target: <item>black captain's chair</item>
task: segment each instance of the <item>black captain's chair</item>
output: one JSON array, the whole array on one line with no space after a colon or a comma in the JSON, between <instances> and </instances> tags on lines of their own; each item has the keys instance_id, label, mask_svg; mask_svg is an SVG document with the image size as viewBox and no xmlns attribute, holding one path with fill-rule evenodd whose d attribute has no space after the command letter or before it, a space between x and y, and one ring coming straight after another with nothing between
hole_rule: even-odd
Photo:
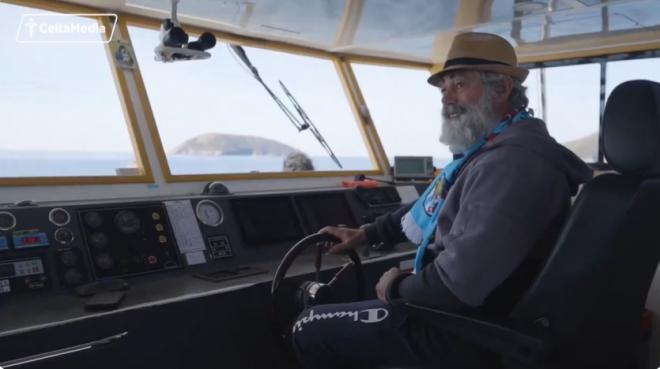
<instances>
[{"instance_id":1,"label":"black captain's chair","mask_svg":"<svg viewBox=\"0 0 660 369\"><path fill-rule=\"evenodd\" d=\"M426 323L456 335L498 354L502 360L497 365L506 368L573 368L623 369L634 368L634 349L640 340L641 318L647 294L660 257L660 83L637 80L623 83L614 90L607 102L602 129L604 152L609 164L620 174L602 174L586 184L578 197L549 258L534 282L506 320L501 322L486 321L409 304L405 306Z\"/></svg>"}]
</instances>

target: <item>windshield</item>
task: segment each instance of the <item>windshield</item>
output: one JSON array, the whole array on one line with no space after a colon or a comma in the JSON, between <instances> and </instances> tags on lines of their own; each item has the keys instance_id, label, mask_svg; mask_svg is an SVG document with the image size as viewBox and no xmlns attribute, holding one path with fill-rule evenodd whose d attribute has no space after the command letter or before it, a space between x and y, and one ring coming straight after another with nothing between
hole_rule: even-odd
<instances>
[{"instance_id":1,"label":"windshield","mask_svg":"<svg viewBox=\"0 0 660 369\"><path fill-rule=\"evenodd\" d=\"M246 47L245 51L250 61L258 70L261 79L286 107L302 123L306 123L280 85L280 80L320 133L325 145L313 133L312 128L300 130L287 116L266 90L226 44L220 42L211 50L212 58L198 61L165 64L154 61L153 49L158 39L158 31L130 26L129 30L163 147L172 174L250 173L307 170L325 171L346 170L370 170L376 168L371 160L333 62L329 60ZM332 158L330 151L336 155L337 161Z\"/></svg>"}]
</instances>

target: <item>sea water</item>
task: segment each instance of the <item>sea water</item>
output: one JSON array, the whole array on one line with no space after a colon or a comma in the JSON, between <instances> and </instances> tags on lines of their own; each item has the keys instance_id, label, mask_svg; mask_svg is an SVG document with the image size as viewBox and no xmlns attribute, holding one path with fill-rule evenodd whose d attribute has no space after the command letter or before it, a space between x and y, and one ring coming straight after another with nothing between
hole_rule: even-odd
<instances>
[{"instance_id":1,"label":"sea water","mask_svg":"<svg viewBox=\"0 0 660 369\"><path fill-rule=\"evenodd\" d=\"M130 153L108 153L104 154L74 153L0 151L0 177L39 177L62 176L116 176L118 168L130 168L136 166L134 155ZM195 174L239 173L262 172L282 172L284 157L276 156L211 156L167 155L171 172L176 175ZM338 157L343 167L339 168L332 159L326 156L311 156L316 171L334 171L339 170L366 171L376 167L368 157ZM449 160L435 159L436 167L445 163Z\"/></svg>"}]
</instances>

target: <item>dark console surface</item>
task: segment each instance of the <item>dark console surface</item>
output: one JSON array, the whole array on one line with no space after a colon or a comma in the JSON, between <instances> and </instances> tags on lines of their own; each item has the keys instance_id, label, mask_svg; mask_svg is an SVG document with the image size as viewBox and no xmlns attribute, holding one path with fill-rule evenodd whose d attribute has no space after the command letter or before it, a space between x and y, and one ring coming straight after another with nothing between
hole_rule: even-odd
<instances>
[{"instance_id":1,"label":"dark console surface","mask_svg":"<svg viewBox=\"0 0 660 369\"><path fill-rule=\"evenodd\" d=\"M0 299L24 293L37 293L48 290L66 290L86 283L109 278L129 278L144 274L165 272L169 270L209 267L232 267L264 262L277 262L294 242L329 225L341 225L353 227L372 221L378 216L401 205L397 189L392 187L370 189L311 191L307 192L248 195L200 196L184 198L138 200L97 203L91 202L0 208Z\"/></svg>"},{"instance_id":2,"label":"dark console surface","mask_svg":"<svg viewBox=\"0 0 660 369\"><path fill-rule=\"evenodd\" d=\"M231 200L233 212L235 215L240 228L242 237L247 246L256 246L295 241L305 236L299 217L294 208L294 205L290 198L285 196L262 196L251 198L239 198Z\"/></svg>"}]
</instances>

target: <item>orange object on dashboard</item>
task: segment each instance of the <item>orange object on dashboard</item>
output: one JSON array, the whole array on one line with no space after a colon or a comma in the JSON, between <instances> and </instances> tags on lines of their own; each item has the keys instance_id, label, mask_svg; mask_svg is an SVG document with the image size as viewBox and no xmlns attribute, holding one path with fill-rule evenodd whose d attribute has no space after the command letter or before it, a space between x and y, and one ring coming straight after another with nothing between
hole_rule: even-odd
<instances>
[{"instance_id":1,"label":"orange object on dashboard","mask_svg":"<svg viewBox=\"0 0 660 369\"><path fill-rule=\"evenodd\" d=\"M348 188L375 188L379 186L378 182L374 180L366 179L364 180L346 180L342 181L342 186Z\"/></svg>"}]
</instances>

